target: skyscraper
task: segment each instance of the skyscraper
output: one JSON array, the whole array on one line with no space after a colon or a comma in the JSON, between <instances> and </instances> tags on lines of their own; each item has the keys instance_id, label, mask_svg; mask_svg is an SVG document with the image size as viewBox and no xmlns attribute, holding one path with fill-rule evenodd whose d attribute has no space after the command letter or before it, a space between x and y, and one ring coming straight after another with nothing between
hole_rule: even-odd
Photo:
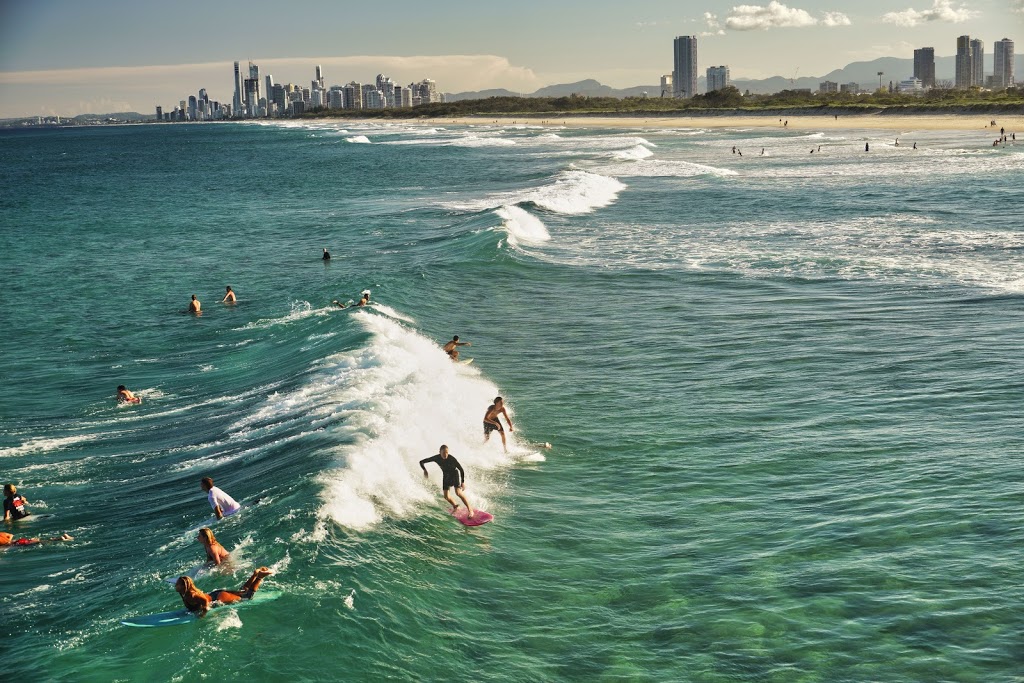
<instances>
[{"instance_id":1,"label":"skyscraper","mask_svg":"<svg viewBox=\"0 0 1024 683\"><path fill-rule=\"evenodd\" d=\"M1014 44L1012 40L1005 38L994 43L994 62L993 87L1000 89L1012 87L1015 85L1014 63Z\"/></svg>"},{"instance_id":2,"label":"skyscraper","mask_svg":"<svg viewBox=\"0 0 1024 683\"><path fill-rule=\"evenodd\" d=\"M721 90L730 85L730 75L728 66L718 66L716 67L710 67L706 69L707 91L710 92Z\"/></svg>"},{"instance_id":3,"label":"skyscraper","mask_svg":"<svg viewBox=\"0 0 1024 683\"><path fill-rule=\"evenodd\" d=\"M696 94L697 76L697 45L696 36L679 36L674 39L673 91L676 98L691 98Z\"/></svg>"},{"instance_id":4,"label":"skyscraper","mask_svg":"<svg viewBox=\"0 0 1024 683\"><path fill-rule=\"evenodd\" d=\"M968 89L972 84L973 72L972 65L971 40L969 35L962 35L957 38L957 49L955 61L955 87L958 89Z\"/></svg>"},{"instance_id":5,"label":"skyscraper","mask_svg":"<svg viewBox=\"0 0 1024 683\"><path fill-rule=\"evenodd\" d=\"M323 79L321 65L316 65L315 70L315 79L319 89L324 90L324 81Z\"/></svg>"},{"instance_id":6,"label":"skyscraper","mask_svg":"<svg viewBox=\"0 0 1024 683\"><path fill-rule=\"evenodd\" d=\"M234 61L234 77L235 85L232 111L234 116L239 116L242 108L242 84L239 66L239 61Z\"/></svg>"},{"instance_id":7,"label":"skyscraper","mask_svg":"<svg viewBox=\"0 0 1024 683\"><path fill-rule=\"evenodd\" d=\"M974 39L970 41L971 53L972 81L971 85L978 86L985 86L984 67L984 43L979 39Z\"/></svg>"},{"instance_id":8,"label":"skyscraper","mask_svg":"<svg viewBox=\"0 0 1024 683\"><path fill-rule=\"evenodd\" d=\"M913 77L920 80L923 88L927 89L935 87L935 71L934 48L930 47L924 47L919 49L914 49L914 66Z\"/></svg>"}]
</instances>

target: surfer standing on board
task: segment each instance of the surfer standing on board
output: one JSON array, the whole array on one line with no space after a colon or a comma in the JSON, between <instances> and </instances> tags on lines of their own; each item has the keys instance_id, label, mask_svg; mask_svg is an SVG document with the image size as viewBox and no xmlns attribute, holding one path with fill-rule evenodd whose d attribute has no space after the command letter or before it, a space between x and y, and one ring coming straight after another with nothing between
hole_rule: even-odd
<instances>
[{"instance_id":1,"label":"surfer standing on board","mask_svg":"<svg viewBox=\"0 0 1024 683\"><path fill-rule=\"evenodd\" d=\"M208 493L208 500L218 520L235 513L242 507L232 497L214 485L212 478L208 477L201 478L201 487L203 491Z\"/></svg>"},{"instance_id":2,"label":"surfer standing on board","mask_svg":"<svg viewBox=\"0 0 1024 683\"><path fill-rule=\"evenodd\" d=\"M459 352L457 348L459 346L470 346L471 342L459 342L459 335L455 335L452 340L448 342L444 345L443 349L450 357L454 361L458 361L459 357Z\"/></svg>"},{"instance_id":3,"label":"surfer standing on board","mask_svg":"<svg viewBox=\"0 0 1024 683\"><path fill-rule=\"evenodd\" d=\"M443 475L442 486L443 495L452 506L452 512L458 509L458 505L452 497L450 492L453 487L456 493L466 506L469 518L473 517L474 511L464 493L465 472L458 461L449 453L447 445L441 445L438 454L421 460L419 464L425 477L429 477L425 464L431 462L437 463L440 467Z\"/></svg>"},{"instance_id":4,"label":"surfer standing on board","mask_svg":"<svg viewBox=\"0 0 1024 683\"><path fill-rule=\"evenodd\" d=\"M507 423L509 432L513 431L513 424L503 404L503 400L500 396L495 398L494 403L488 407L483 420L484 434L484 442L489 441L490 433L495 430L500 434L503 446L507 453L507 445L505 433L498 416L504 416Z\"/></svg>"}]
</instances>

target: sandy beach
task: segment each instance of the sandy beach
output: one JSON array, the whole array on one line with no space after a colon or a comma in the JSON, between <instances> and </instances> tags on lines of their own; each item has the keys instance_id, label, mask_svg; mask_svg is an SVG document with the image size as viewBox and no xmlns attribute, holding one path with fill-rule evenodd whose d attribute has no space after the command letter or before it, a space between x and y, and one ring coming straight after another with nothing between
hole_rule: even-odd
<instances>
[{"instance_id":1,"label":"sandy beach","mask_svg":"<svg viewBox=\"0 0 1024 683\"><path fill-rule=\"evenodd\" d=\"M753 127L780 128L788 121L787 129L814 131L844 129L888 130L899 132L914 130L988 130L992 120L996 121L996 129L1005 128L1007 135L1014 132L1024 132L1024 114L1015 116L978 114L944 115L905 115L865 114L840 116L800 115L780 118L776 115L754 116L733 116L729 115L676 117L672 116L645 117L639 116L490 117L489 116L422 119L418 122L433 125L441 123L504 125L560 125L591 128L646 128L655 129L678 128L749 128Z\"/></svg>"}]
</instances>

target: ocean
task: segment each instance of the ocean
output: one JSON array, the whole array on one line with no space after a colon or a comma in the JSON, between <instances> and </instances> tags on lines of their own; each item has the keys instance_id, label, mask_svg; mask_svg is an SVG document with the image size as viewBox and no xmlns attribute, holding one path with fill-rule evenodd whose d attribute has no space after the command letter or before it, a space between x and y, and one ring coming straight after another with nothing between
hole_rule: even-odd
<instances>
[{"instance_id":1,"label":"ocean","mask_svg":"<svg viewBox=\"0 0 1024 683\"><path fill-rule=\"evenodd\" d=\"M0 551L0 650L6 677L43 681L295 680L300 681L1020 681L1024 666L1021 541L1024 288L1024 146L993 146L990 132L902 131L735 129L570 128L559 125L426 125L322 120L237 124L151 125L0 132L0 274L7 303L0 353L0 473L26 496L38 519L4 525L17 536L73 535L75 540ZM156 629L127 628L120 620L180 607L170 580L203 561L195 533L212 515L198 481L207 475L239 501L262 501L211 526L233 564L196 579L201 589L235 588L259 565L276 570L264 586L283 592L277 600L212 612L194 624ZM496 519L468 530L447 514L436 466L425 480L417 464L445 443L465 468L467 496ZM506 454L497 435L483 442L482 416L495 396L504 396L514 424ZM453 364L440 348L454 334L473 344L460 350L473 364ZM140 406L115 403L119 383L142 396ZM370 307L340 310L331 300L353 301L370 289ZM203 303L200 318L184 313L192 293ZM238 305L218 303L230 284Z\"/></svg>"}]
</instances>

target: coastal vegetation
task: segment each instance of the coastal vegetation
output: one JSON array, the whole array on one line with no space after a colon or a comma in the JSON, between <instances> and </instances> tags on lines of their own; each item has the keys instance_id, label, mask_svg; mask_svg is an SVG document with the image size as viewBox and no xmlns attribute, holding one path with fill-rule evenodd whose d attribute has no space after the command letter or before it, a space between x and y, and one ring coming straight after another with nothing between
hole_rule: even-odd
<instances>
[{"instance_id":1,"label":"coastal vegetation","mask_svg":"<svg viewBox=\"0 0 1024 683\"><path fill-rule=\"evenodd\" d=\"M817 94L802 90L786 90L771 94L744 94L731 86L721 90L700 94L688 99L638 97L622 98L573 95L562 97L494 97L423 105L408 109L352 110L320 109L307 112L304 117L313 118L334 117L395 119L402 118L487 116L628 115L663 116L789 114L857 114L878 113L901 114L1024 113L1024 88L1012 88L999 91L959 90L948 87L937 87L919 94L879 91L869 94L837 93Z\"/></svg>"}]
</instances>

